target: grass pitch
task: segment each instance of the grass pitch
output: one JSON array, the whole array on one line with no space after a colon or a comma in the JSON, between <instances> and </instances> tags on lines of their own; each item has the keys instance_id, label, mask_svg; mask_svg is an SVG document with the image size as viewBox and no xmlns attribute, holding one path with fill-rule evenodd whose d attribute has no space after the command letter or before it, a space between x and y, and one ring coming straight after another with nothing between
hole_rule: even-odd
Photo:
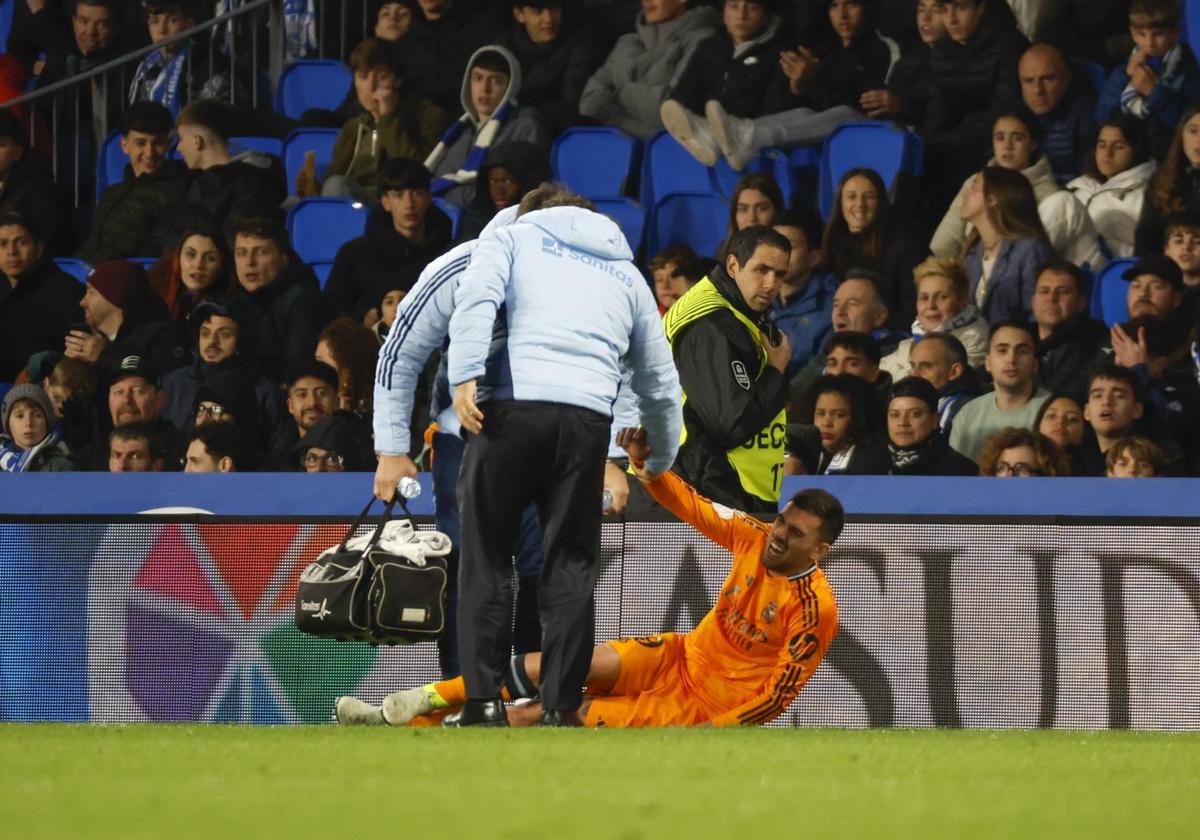
<instances>
[{"instance_id":1,"label":"grass pitch","mask_svg":"<svg viewBox=\"0 0 1200 840\"><path fill-rule=\"evenodd\" d=\"M874 730L650 730L638 731L341 729L330 727L0 725L0 837L301 838L523 838L632 838L1023 837L1196 837L1200 821L1200 734Z\"/></svg>"}]
</instances>

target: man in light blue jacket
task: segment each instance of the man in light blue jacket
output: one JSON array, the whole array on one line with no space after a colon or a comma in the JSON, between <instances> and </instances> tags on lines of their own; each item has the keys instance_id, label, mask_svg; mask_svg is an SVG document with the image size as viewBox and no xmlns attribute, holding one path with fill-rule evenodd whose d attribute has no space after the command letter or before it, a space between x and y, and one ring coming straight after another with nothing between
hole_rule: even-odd
<instances>
[{"instance_id":1,"label":"man in light blue jacket","mask_svg":"<svg viewBox=\"0 0 1200 840\"><path fill-rule=\"evenodd\" d=\"M525 505L537 504L546 556L540 590L543 636L542 680L543 724L576 725L593 643L591 600L598 569L603 467L623 366L627 366L652 454L645 468L656 475L672 466L682 432L681 388L653 295L633 263L631 250L615 222L595 212L588 200L545 184L522 199L519 224L495 228L480 238L455 296L448 361L449 382L455 386L454 406L464 429L471 433L460 478L462 525L459 640L468 701L462 711L446 718L447 725L508 725L499 690L508 655L505 629L511 620L511 567L503 547L510 545ZM488 358L497 323L508 329L504 352ZM544 209L522 212L535 201Z\"/></svg>"}]
</instances>

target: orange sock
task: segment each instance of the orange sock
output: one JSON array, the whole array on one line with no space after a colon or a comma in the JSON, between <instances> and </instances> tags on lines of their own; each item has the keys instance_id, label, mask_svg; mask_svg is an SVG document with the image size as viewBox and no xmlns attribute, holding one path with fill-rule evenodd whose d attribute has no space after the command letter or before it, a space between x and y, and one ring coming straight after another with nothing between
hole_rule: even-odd
<instances>
[{"instance_id":1,"label":"orange sock","mask_svg":"<svg viewBox=\"0 0 1200 840\"><path fill-rule=\"evenodd\" d=\"M461 676L446 680L432 683L427 688L432 689L449 706L454 707L462 705L468 700L464 680ZM512 699L507 687L501 687L501 699L510 703Z\"/></svg>"}]
</instances>

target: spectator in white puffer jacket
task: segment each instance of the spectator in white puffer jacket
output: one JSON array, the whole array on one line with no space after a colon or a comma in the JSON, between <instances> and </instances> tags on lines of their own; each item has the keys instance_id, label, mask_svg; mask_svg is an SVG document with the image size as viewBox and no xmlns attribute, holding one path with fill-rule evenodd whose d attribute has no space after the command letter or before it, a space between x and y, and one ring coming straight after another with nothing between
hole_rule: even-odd
<instances>
[{"instance_id":1,"label":"spectator in white puffer jacket","mask_svg":"<svg viewBox=\"0 0 1200 840\"><path fill-rule=\"evenodd\" d=\"M1108 262L1100 246L1099 235L1083 204L1071 193L1061 188L1055 181L1054 174L1046 158L1039 153L1041 126L1032 114L1024 108L1000 115L993 124L993 158L988 164L1019 172L1032 184L1038 207L1038 214L1047 233L1049 243L1060 256L1084 268L1095 272ZM961 216L961 206L972 179L966 181L938 226L929 246L934 256L960 256L963 243L969 231L969 225Z\"/></svg>"},{"instance_id":2,"label":"spectator in white puffer jacket","mask_svg":"<svg viewBox=\"0 0 1200 840\"><path fill-rule=\"evenodd\" d=\"M1158 166L1150 157L1150 151L1141 120L1126 114L1116 114L1100 127L1093 153L1084 162L1084 174L1068 183L1067 187L1085 206L1098 232L1102 237L1112 257L1126 257L1135 254L1135 232L1145 201L1147 187Z\"/></svg>"}]
</instances>

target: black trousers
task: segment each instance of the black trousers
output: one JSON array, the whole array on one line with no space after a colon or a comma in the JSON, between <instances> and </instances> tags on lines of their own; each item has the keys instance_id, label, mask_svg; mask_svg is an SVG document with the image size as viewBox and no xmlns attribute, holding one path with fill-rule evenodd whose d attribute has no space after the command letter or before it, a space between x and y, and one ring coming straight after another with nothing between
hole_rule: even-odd
<instances>
[{"instance_id":1,"label":"black trousers","mask_svg":"<svg viewBox=\"0 0 1200 840\"><path fill-rule=\"evenodd\" d=\"M578 709L595 639L591 597L598 576L604 464L610 433L610 419L596 412L564 404L528 401L498 401L480 405L485 417L483 431L469 440L459 478L461 525L458 626L461 667L469 699L484 700L499 697L501 679L508 663L512 619L512 548L520 526L522 511L530 502L536 506L542 530L544 562L538 589L542 630L541 698L545 709L564 711Z\"/></svg>"}]
</instances>

